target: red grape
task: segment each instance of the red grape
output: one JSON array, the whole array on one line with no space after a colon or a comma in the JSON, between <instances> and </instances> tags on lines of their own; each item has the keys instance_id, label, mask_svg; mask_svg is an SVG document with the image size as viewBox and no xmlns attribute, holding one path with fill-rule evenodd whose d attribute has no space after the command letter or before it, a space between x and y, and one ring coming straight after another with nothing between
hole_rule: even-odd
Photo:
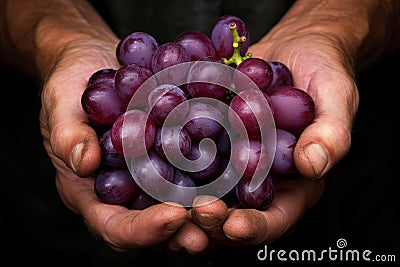
<instances>
[{"instance_id":1,"label":"red grape","mask_svg":"<svg viewBox=\"0 0 400 267\"><path fill-rule=\"evenodd\" d=\"M85 89L82 95L81 100L81 104L89 119L93 121L102 125L106 125L110 126L113 124L117 117L121 115L125 110L127 106L121 99L118 95L116 91L113 83L107 83L96 83L91 85Z\"/></svg>"},{"instance_id":2,"label":"red grape","mask_svg":"<svg viewBox=\"0 0 400 267\"><path fill-rule=\"evenodd\" d=\"M306 92L302 90L295 87L289 86L285 86L283 87L278 87L270 90L268 94L270 97L272 109L274 110L274 116L276 127L277 128L289 131L297 135L299 133L307 126L311 123L314 118L315 104L313 100L310 95Z\"/></svg>"},{"instance_id":3,"label":"red grape","mask_svg":"<svg viewBox=\"0 0 400 267\"><path fill-rule=\"evenodd\" d=\"M239 36L243 36L247 39L242 44L240 48L240 53L243 57L245 55L248 49L250 43L250 39L249 32L246 25L242 19L236 16L230 15L221 16L214 26L212 30L211 36L211 40L216 50L219 57L230 58L233 54L233 38L229 26L231 23L235 23L236 25Z\"/></svg>"},{"instance_id":4,"label":"red grape","mask_svg":"<svg viewBox=\"0 0 400 267\"><path fill-rule=\"evenodd\" d=\"M151 70L153 54L154 54L159 45L156 39L151 35L145 32L133 32L125 37L117 46L116 51L116 57L118 61L121 65L127 65L135 63L144 67Z\"/></svg>"},{"instance_id":5,"label":"red grape","mask_svg":"<svg viewBox=\"0 0 400 267\"><path fill-rule=\"evenodd\" d=\"M94 189L96 194L100 200L108 204L122 204L132 199L139 190L139 188L133 179L128 169L126 168L116 168L104 167L98 171L95 177Z\"/></svg>"},{"instance_id":6,"label":"red grape","mask_svg":"<svg viewBox=\"0 0 400 267\"><path fill-rule=\"evenodd\" d=\"M156 133L156 125L143 110L129 110L118 117L114 123L111 130L111 138L113 146L118 153L127 157L139 157L146 153L154 144Z\"/></svg>"},{"instance_id":7,"label":"red grape","mask_svg":"<svg viewBox=\"0 0 400 267\"><path fill-rule=\"evenodd\" d=\"M183 46L188 53L190 57L190 61L195 61L201 58L209 56L212 57L217 57L217 54L215 48L212 43L209 37L205 34L201 32L195 31L182 32L176 39L175 42Z\"/></svg>"}]
</instances>

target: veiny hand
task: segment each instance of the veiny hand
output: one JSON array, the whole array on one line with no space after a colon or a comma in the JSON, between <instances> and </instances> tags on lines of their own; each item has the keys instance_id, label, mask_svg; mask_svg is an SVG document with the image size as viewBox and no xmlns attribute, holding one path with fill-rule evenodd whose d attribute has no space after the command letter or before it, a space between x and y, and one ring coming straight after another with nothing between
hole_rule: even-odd
<instances>
[{"instance_id":1,"label":"veiny hand","mask_svg":"<svg viewBox=\"0 0 400 267\"><path fill-rule=\"evenodd\" d=\"M307 127L301 135L295 148L294 157L296 166L304 177L292 180L286 179L278 181L276 196L270 208L265 211L259 211L252 209L228 209L220 199L210 204L194 208L191 213L193 221L198 225L219 245L253 245L276 240L294 226L305 212L317 202L323 193L325 176L330 169L345 156L351 146L351 136L352 122L358 106L358 91L354 81L351 60L341 41L332 32L312 31L309 26L303 28L294 22L277 27L273 30L258 43L250 47L249 51L256 57L271 61L280 61L287 65L292 72L295 86L309 93L316 103L316 115L312 124ZM207 196L203 200L199 199L199 203L207 201Z\"/></svg>"},{"instance_id":2,"label":"veiny hand","mask_svg":"<svg viewBox=\"0 0 400 267\"><path fill-rule=\"evenodd\" d=\"M81 96L91 74L102 68L119 68L115 55L115 43L106 43L96 40L95 42L85 41L74 42L64 49L51 73L45 82L42 93L42 107L40 115L41 131L43 135L45 147L56 169L56 183L58 191L65 205L73 211L82 216L89 229L97 236L102 239L115 250L122 251L138 248L171 249L176 250L177 246L185 248L189 252L195 253L207 247L208 239L204 232L195 225L187 220L188 211L184 208L164 203L152 206L142 211L128 209L118 205L108 205L99 201L94 190L94 178L90 176L99 165L101 158L100 146L95 132L89 125L88 119L81 106ZM169 241L173 235L173 241Z\"/></svg>"}]
</instances>

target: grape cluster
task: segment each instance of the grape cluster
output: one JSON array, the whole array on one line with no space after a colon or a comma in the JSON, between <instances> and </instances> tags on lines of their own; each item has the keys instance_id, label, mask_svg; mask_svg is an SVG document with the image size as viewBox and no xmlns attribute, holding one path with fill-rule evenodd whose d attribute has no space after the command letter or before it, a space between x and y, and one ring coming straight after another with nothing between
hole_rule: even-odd
<instances>
[{"instance_id":1,"label":"grape cluster","mask_svg":"<svg viewBox=\"0 0 400 267\"><path fill-rule=\"evenodd\" d=\"M207 194L222 198L230 207L266 210L274 198L276 180L296 177L298 172L293 160L293 151L300 133L314 120L314 101L306 92L293 86L292 72L283 63L254 57L247 51L250 43L249 32L243 20L234 15L224 15L214 25L210 37L203 33L195 31L182 32L174 41L161 44L147 32L133 32L120 41L116 49L116 57L120 65L119 69L100 69L91 75L81 98L81 104L98 136L102 152L102 162L95 174L94 190L99 199L105 203L123 205L131 209L142 209L160 202L174 202L189 207L197 195Z\"/></svg>"}]
</instances>

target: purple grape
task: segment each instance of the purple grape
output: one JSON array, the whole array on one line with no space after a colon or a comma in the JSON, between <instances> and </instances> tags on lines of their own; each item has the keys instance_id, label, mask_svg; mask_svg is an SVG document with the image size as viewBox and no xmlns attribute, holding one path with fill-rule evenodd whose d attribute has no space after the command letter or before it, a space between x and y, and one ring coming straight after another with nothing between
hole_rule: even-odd
<instances>
[{"instance_id":1,"label":"purple grape","mask_svg":"<svg viewBox=\"0 0 400 267\"><path fill-rule=\"evenodd\" d=\"M155 123L159 125L163 125L168 115L170 115L167 125L177 124L184 119L187 114L189 110L189 104L186 102L187 98L183 90L178 87L174 85L168 84L163 84L158 86L152 90L148 97L148 103L147 105L148 109L151 109L150 116ZM179 108L176 107L180 104Z\"/></svg>"},{"instance_id":2,"label":"purple grape","mask_svg":"<svg viewBox=\"0 0 400 267\"><path fill-rule=\"evenodd\" d=\"M214 179L218 176L221 171L221 157L218 150L214 157L212 146L209 144L205 144L201 146L197 143L192 143L191 150L187 157L188 159L192 161L193 169L199 171L193 171L189 170L185 172L192 178L196 180L205 180L209 181ZM212 162L204 168L201 167L205 165L209 162Z\"/></svg>"},{"instance_id":3,"label":"purple grape","mask_svg":"<svg viewBox=\"0 0 400 267\"><path fill-rule=\"evenodd\" d=\"M187 79L188 83L187 85L187 89L192 98L199 97L207 97L217 99L219 99L225 95L228 89L222 85L230 85L232 79L231 74L229 68L224 68L224 67L217 64L225 64L221 59L213 57L204 57L195 62L190 68L188 72ZM203 81L205 82L198 82Z\"/></svg>"},{"instance_id":4,"label":"purple grape","mask_svg":"<svg viewBox=\"0 0 400 267\"><path fill-rule=\"evenodd\" d=\"M152 77L153 73L148 69L144 67L134 63L133 64L125 65L121 67L116 71L115 78L115 88L117 92L120 97L125 103L129 103L134 94L135 94L143 83L147 80ZM156 81L154 79L154 86L156 85Z\"/></svg>"},{"instance_id":5,"label":"purple grape","mask_svg":"<svg viewBox=\"0 0 400 267\"><path fill-rule=\"evenodd\" d=\"M167 188L165 188L166 185L164 179L172 183L174 178L174 169L172 165L166 162L158 156L154 150L150 150L148 154L136 159L131 161L130 166L131 171L138 185L147 192L158 194L161 192L164 196L167 192Z\"/></svg>"},{"instance_id":6,"label":"purple grape","mask_svg":"<svg viewBox=\"0 0 400 267\"><path fill-rule=\"evenodd\" d=\"M172 182L179 187L173 187L164 198L164 201L169 202L174 202L184 206L192 206L194 199L197 195L196 189L196 185L193 179L188 175L176 169L174 178Z\"/></svg>"},{"instance_id":7,"label":"purple grape","mask_svg":"<svg viewBox=\"0 0 400 267\"><path fill-rule=\"evenodd\" d=\"M265 134L265 130L273 127L274 112L271 109L271 101L269 96L265 93L258 90L249 89L251 90L245 90L240 92L232 98L228 112L228 118L231 125L239 134L244 135L244 127L250 139L258 139L262 138L261 133L261 128ZM263 95L265 99L261 99Z\"/></svg>"},{"instance_id":8,"label":"purple grape","mask_svg":"<svg viewBox=\"0 0 400 267\"><path fill-rule=\"evenodd\" d=\"M165 43L159 46L155 52L152 59L152 70L154 74L166 68L182 63L191 61L189 54L182 45L172 42L168 42L170 43Z\"/></svg>"},{"instance_id":9,"label":"purple grape","mask_svg":"<svg viewBox=\"0 0 400 267\"><path fill-rule=\"evenodd\" d=\"M272 109L274 110L274 116L276 127L290 132L296 135L300 133L303 129L311 123L314 118L315 104L310 95L306 92L295 87L287 86L282 87L278 87L270 90L268 94L270 97Z\"/></svg>"},{"instance_id":10,"label":"purple grape","mask_svg":"<svg viewBox=\"0 0 400 267\"><path fill-rule=\"evenodd\" d=\"M195 61L206 56L217 57L217 54L215 48L212 43L209 37L202 32L194 31L182 32L176 39L175 42L183 46L188 53L191 61Z\"/></svg>"},{"instance_id":11,"label":"purple grape","mask_svg":"<svg viewBox=\"0 0 400 267\"><path fill-rule=\"evenodd\" d=\"M87 86L89 86L96 83L114 83L115 73L116 75L116 69L106 68L105 69L101 69L93 73L89 78L87 84Z\"/></svg>"},{"instance_id":12,"label":"purple grape","mask_svg":"<svg viewBox=\"0 0 400 267\"><path fill-rule=\"evenodd\" d=\"M236 68L237 72L238 70L250 79L246 79L243 75L234 75L234 81L236 86L242 88L251 87L255 87L250 84L250 80L253 81L258 88L263 91L267 90L271 86L273 79L273 70L268 62L260 58L248 58L240 63ZM236 70L234 74L237 74Z\"/></svg>"},{"instance_id":13,"label":"purple grape","mask_svg":"<svg viewBox=\"0 0 400 267\"><path fill-rule=\"evenodd\" d=\"M263 182L254 192L250 192L249 186L251 181L242 178L236 186L236 195L241 207L249 209L266 210L271 204L274 198L275 194L275 183L274 178L272 174L268 174Z\"/></svg>"},{"instance_id":14,"label":"purple grape","mask_svg":"<svg viewBox=\"0 0 400 267\"><path fill-rule=\"evenodd\" d=\"M145 32L133 32L120 41L116 49L116 55L118 62L122 65L127 65L135 63L148 69L151 70L152 58L155 52L159 45L155 38L151 35Z\"/></svg>"},{"instance_id":15,"label":"purple grape","mask_svg":"<svg viewBox=\"0 0 400 267\"><path fill-rule=\"evenodd\" d=\"M108 204L122 204L133 198L138 192L139 188L133 179L128 169L126 168L101 168L98 172L95 177L94 189L96 194L101 201Z\"/></svg>"},{"instance_id":16,"label":"purple grape","mask_svg":"<svg viewBox=\"0 0 400 267\"><path fill-rule=\"evenodd\" d=\"M111 129L110 129L100 136L99 141L102 153L102 162L108 166L117 168L121 168L126 167L126 164L125 159L121 154L116 151L112 143L111 138Z\"/></svg>"},{"instance_id":17,"label":"purple grape","mask_svg":"<svg viewBox=\"0 0 400 267\"><path fill-rule=\"evenodd\" d=\"M185 130L178 126L168 126L164 127L157 127L156 137L155 141L154 148L156 152L162 159L172 163L175 163L182 160L182 155L186 156L190 153L192 144L191 139L189 133ZM165 153L169 156L167 157Z\"/></svg>"},{"instance_id":18,"label":"purple grape","mask_svg":"<svg viewBox=\"0 0 400 267\"><path fill-rule=\"evenodd\" d=\"M293 86L293 79L292 74L288 67L284 64L282 62L274 61L270 61L268 62L272 69L273 73L273 79L269 89L263 90L268 93L269 90L273 88L285 86Z\"/></svg>"},{"instance_id":19,"label":"purple grape","mask_svg":"<svg viewBox=\"0 0 400 267\"><path fill-rule=\"evenodd\" d=\"M141 189L139 189L139 192L130 200L126 203L127 208L133 210L143 210L151 206L161 203L161 202L150 195L146 192Z\"/></svg>"},{"instance_id":20,"label":"purple grape","mask_svg":"<svg viewBox=\"0 0 400 267\"><path fill-rule=\"evenodd\" d=\"M223 118L221 111L210 104L206 103L198 102L191 102L189 106L189 112L187 115L187 119L184 120L188 122L184 125L184 128L190 135L193 139L198 140L198 141L205 138L209 138L213 139L218 136L222 129L221 125Z\"/></svg>"},{"instance_id":21,"label":"purple grape","mask_svg":"<svg viewBox=\"0 0 400 267\"><path fill-rule=\"evenodd\" d=\"M231 138L235 138L237 136L233 137L230 137L228 131L224 128L223 128L220 133L217 137L215 141L219 152L225 157L229 157L231 153L232 142Z\"/></svg>"},{"instance_id":22,"label":"purple grape","mask_svg":"<svg viewBox=\"0 0 400 267\"><path fill-rule=\"evenodd\" d=\"M239 36L244 36L247 40L241 44L240 51L241 56L245 56L247 52L250 43L249 32L246 25L242 19L236 16L230 15L224 15L217 21L212 30L211 36L211 40L216 50L219 57L230 58L233 54L233 39L231 31L229 27L230 23L235 23L236 25Z\"/></svg>"},{"instance_id":23,"label":"purple grape","mask_svg":"<svg viewBox=\"0 0 400 267\"><path fill-rule=\"evenodd\" d=\"M118 153L127 157L139 157L146 153L154 144L156 133L156 125L143 110L129 110L118 117L111 129L111 138L113 146Z\"/></svg>"},{"instance_id":24,"label":"purple grape","mask_svg":"<svg viewBox=\"0 0 400 267\"><path fill-rule=\"evenodd\" d=\"M121 99L118 95L115 89L114 84L110 83L96 83L86 88L81 97L81 104L89 119L93 121L98 124L111 126L113 124L117 117L121 115L125 111L127 106Z\"/></svg>"},{"instance_id":25,"label":"purple grape","mask_svg":"<svg viewBox=\"0 0 400 267\"><path fill-rule=\"evenodd\" d=\"M260 177L267 173L268 173L271 160L268 156L267 149L260 141L256 140L248 140L244 137L240 137L233 143L232 147L232 151L234 151L231 156L233 168L237 174L242 174L241 179L249 180L255 177Z\"/></svg>"},{"instance_id":26,"label":"purple grape","mask_svg":"<svg viewBox=\"0 0 400 267\"><path fill-rule=\"evenodd\" d=\"M293 154L294 149L297 142L297 138L291 133L287 131L279 129L276 129L276 135L277 139L276 144L275 156L271 166L271 170L277 173L284 174L292 174L297 171L296 167L294 163Z\"/></svg>"}]
</instances>

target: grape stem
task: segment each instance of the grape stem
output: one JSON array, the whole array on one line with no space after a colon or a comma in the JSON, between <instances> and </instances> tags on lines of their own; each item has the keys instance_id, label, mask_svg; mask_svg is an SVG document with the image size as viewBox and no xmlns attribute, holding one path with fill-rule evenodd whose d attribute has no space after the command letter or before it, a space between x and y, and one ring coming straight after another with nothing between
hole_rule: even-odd
<instances>
[{"instance_id":1,"label":"grape stem","mask_svg":"<svg viewBox=\"0 0 400 267\"><path fill-rule=\"evenodd\" d=\"M244 36L239 36L238 32L237 31L236 23L232 22L229 24L229 28L232 34L233 43L232 44L234 50L233 54L229 59L225 58L221 58L227 65L231 65L233 64L237 66L243 61L253 56L251 53L247 53L246 55L242 57L240 53L240 49L242 44L246 41L246 37Z\"/></svg>"}]
</instances>

